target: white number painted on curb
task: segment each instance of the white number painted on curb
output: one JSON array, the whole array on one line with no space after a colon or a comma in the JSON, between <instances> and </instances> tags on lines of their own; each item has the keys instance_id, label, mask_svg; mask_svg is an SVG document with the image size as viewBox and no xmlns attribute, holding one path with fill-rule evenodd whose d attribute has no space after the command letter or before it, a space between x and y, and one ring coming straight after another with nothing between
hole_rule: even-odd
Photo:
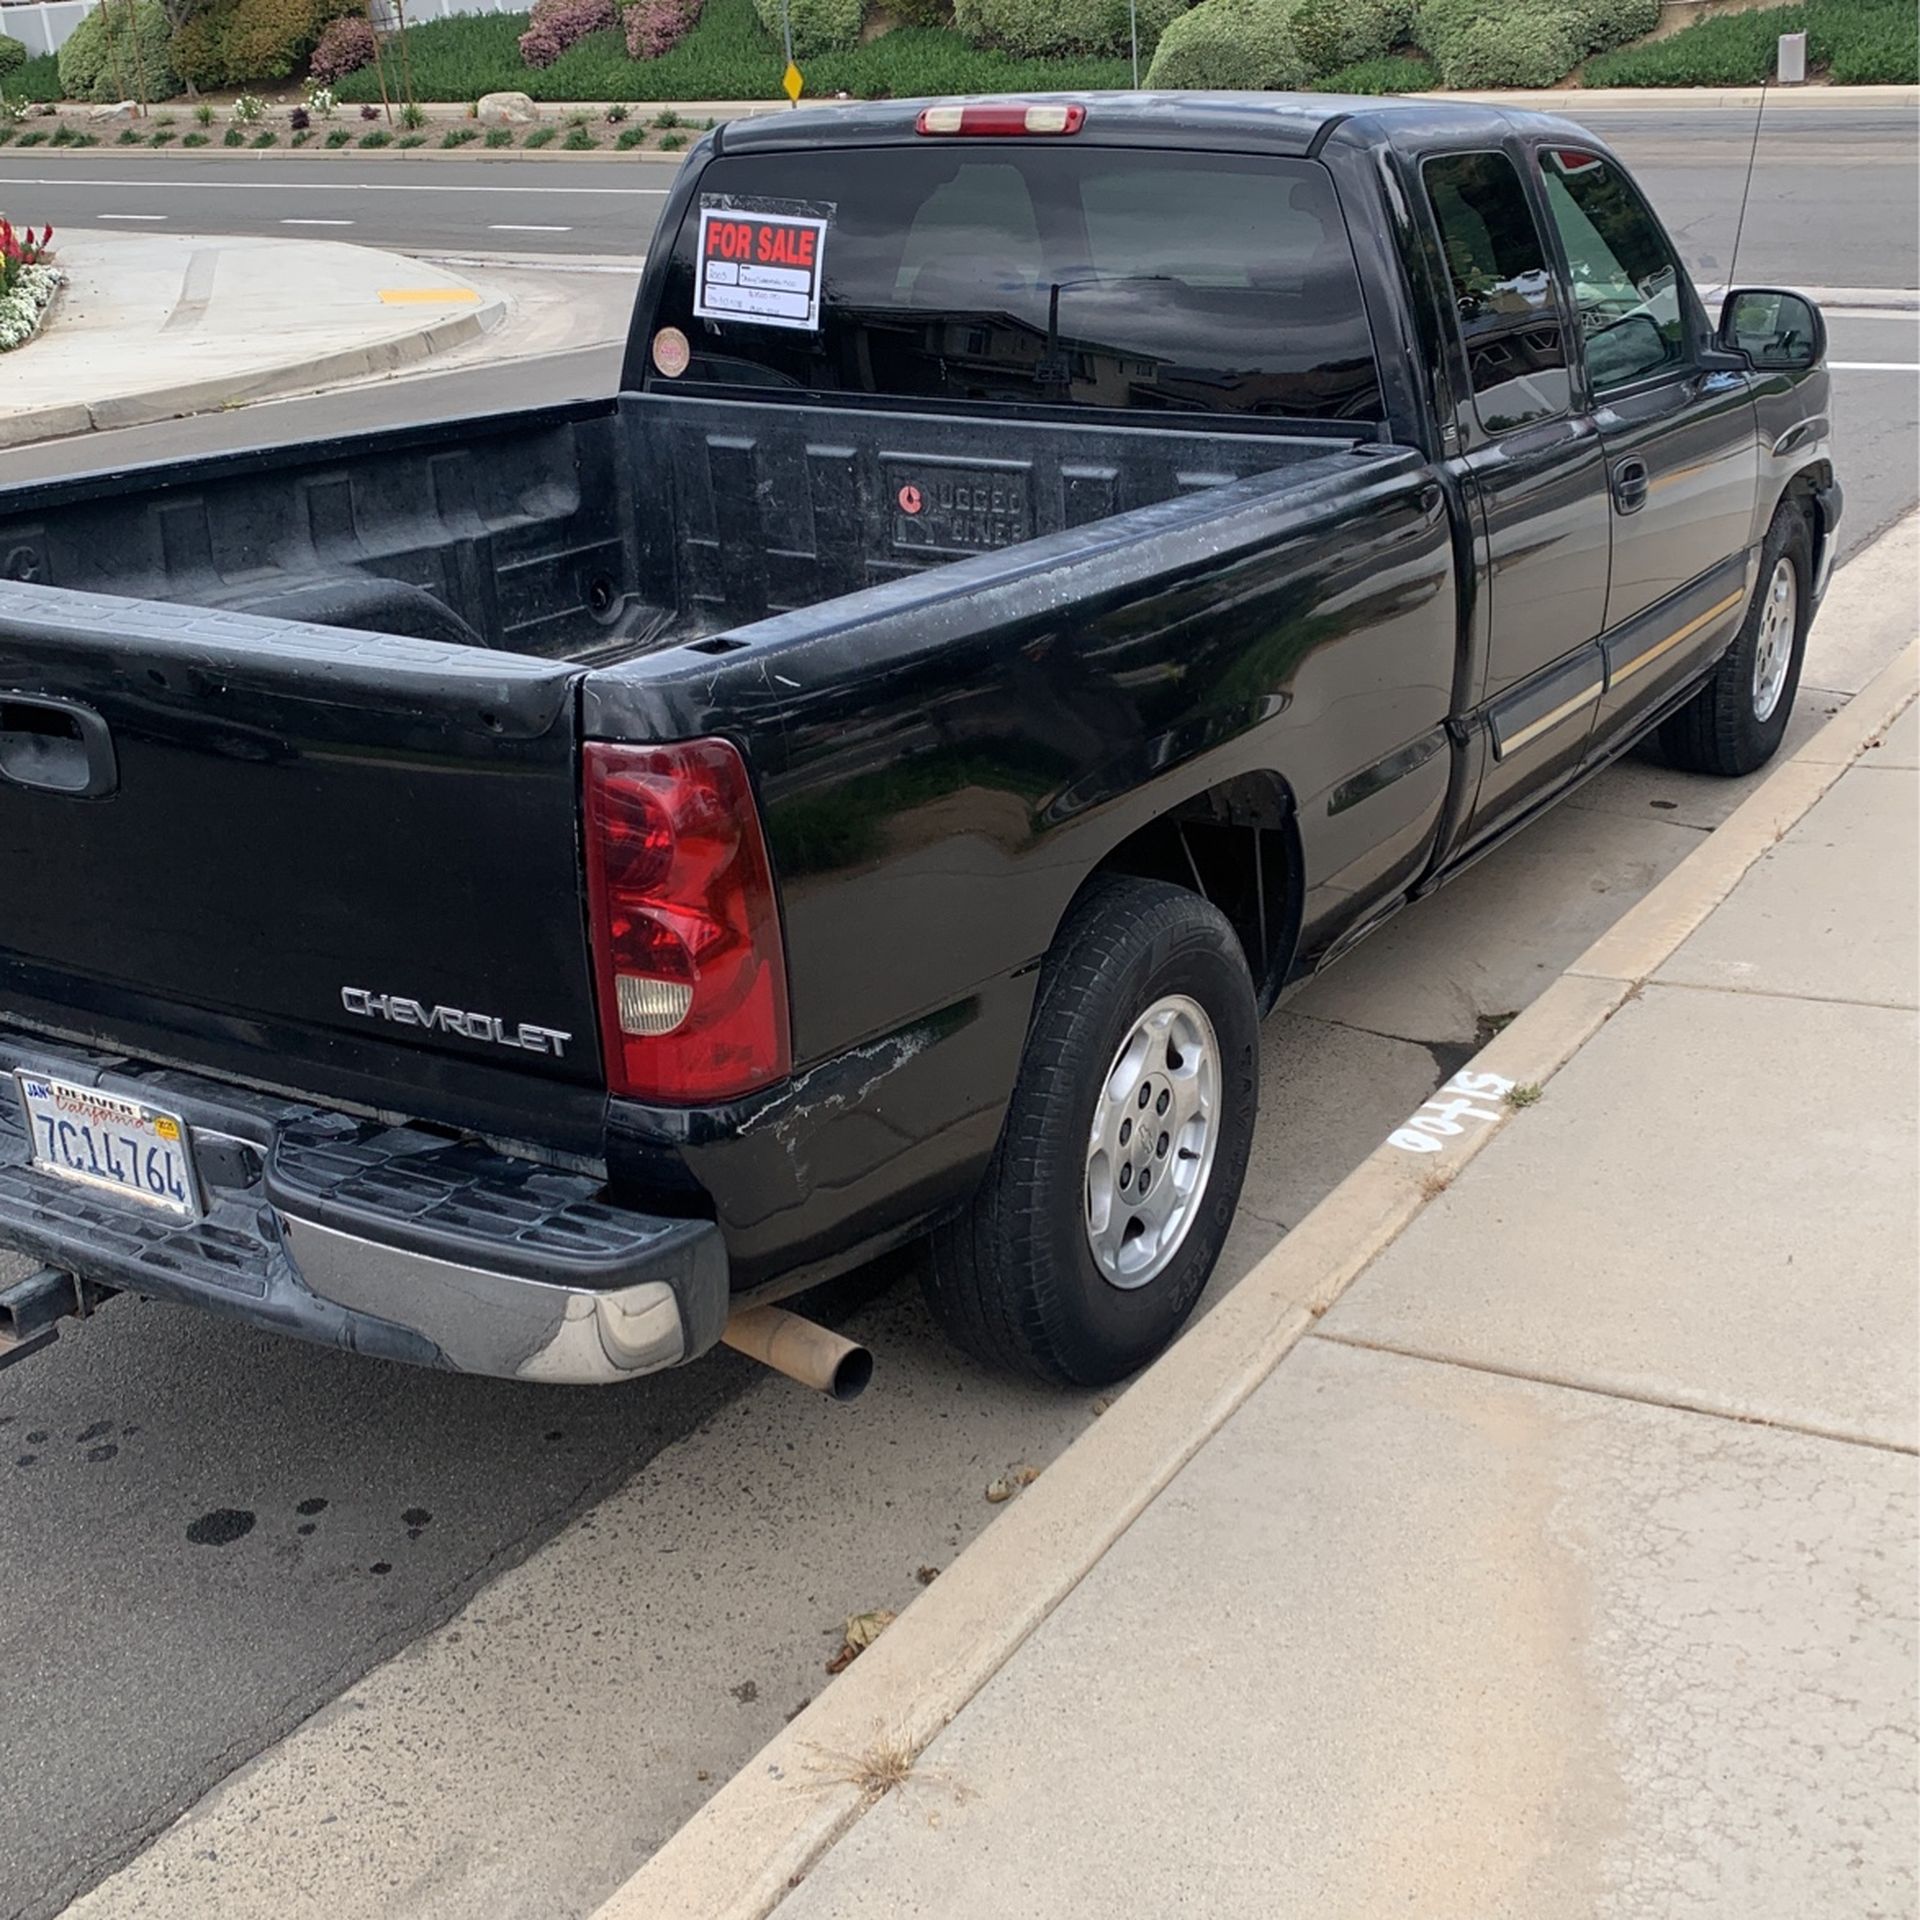
<instances>
[{"instance_id":1,"label":"white number painted on curb","mask_svg":"<svg viewBox=\"0 0 1920 1920\"><path fill-rule=\"evenodd\" d=\"M1491 1122L1501 1117L1498 1109L1479 1105L1477 1101L1502 1098L1515 1083L1497 1074L1461 1071L1409 1118L1408 1123L1388 1136L1389 1145L1414 1153L1440 1152L1443 1138L1457 1136L1465 1132L1464 1120Z\"/></svg>"}]
</instances>

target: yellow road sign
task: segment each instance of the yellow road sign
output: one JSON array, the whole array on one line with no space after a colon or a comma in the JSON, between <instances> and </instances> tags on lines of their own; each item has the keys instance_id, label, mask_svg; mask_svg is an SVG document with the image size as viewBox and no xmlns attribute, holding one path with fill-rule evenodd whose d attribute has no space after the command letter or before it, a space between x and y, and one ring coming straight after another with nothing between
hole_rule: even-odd
<instances>
[{"instance_id":1,"label":"yellow road sign","mask_svg":"<svg viewBox=\"0 0 1920 1920\"><path fill-rule=\"evenodd\" d=\"M790 101L797 103L803 88L803 77L798 67L790 61L782 78L782 86Z\"/></svg>"}]
</instances>

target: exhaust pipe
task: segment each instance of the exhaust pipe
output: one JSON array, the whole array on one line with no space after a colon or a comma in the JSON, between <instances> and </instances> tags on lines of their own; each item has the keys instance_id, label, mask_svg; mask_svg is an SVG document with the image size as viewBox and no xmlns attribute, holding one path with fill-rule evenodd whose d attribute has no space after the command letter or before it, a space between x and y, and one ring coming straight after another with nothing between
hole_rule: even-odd
<instances>
[{"instance_id":1,"label":"exhaust pipe","mask_svg":"<svg viewBox=\"0 0 1920 1920\"><path fill-rule=\"evenodd\" d=\"M818 1324L774 1305L741 1308L730 1315L720 1336L724 1344L842 1403L856 1398L867 1388L874 1367L870 1351Z\"/></svg>"}]
</instances>

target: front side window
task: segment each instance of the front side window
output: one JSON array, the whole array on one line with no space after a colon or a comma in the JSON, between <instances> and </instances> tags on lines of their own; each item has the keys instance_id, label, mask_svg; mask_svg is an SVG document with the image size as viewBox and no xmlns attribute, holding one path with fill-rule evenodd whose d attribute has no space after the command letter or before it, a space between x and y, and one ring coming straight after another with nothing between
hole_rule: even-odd
<instances>
[{"instance_id":1,"label":"front side window","mask_svg":"<svg viewBox=\"0 0 1920 1920\"><path fill-rule=\"evenodd\" d=\"M1581 149L1544 149L1539 157L1548 206L1566 256L1590 380L1596 393L1639 381L1685 361L1687 353L1678 264L1664 235L1620 170L1606 159Z\"/></svg>"},{"instance_id":2,"label":"front side window","mask_svg":"<svg viewBox=\"0 0 1920 1920\"><path fill-rule=\"evenodd\" d=\"M1422 169L1444 256L1478 416L1486 432L1497 434L1565 413L1572 400L1562 316L1539 230L1517 170L1503 153L1472 153L1431 158Z\"/></svg>"},{"instance_id":3,"label":"front side window","mask_svg":"<svg viewBox=\"0 0 1920 1920\"><path fill-rule=\"evenodd\" d=\"M711 386L781 388L807 393L1372 423L1383 418L1381 391L1353 253L1326 170L1315 162L1002 141L720 157L707 168L670 260L658 322L687 336L688 358L676 378ZM747 252L714 268L700 256L700 212L731 208ZM762 224L773 234L771 267L753 256Z\"/></svg>"}]
</instances>

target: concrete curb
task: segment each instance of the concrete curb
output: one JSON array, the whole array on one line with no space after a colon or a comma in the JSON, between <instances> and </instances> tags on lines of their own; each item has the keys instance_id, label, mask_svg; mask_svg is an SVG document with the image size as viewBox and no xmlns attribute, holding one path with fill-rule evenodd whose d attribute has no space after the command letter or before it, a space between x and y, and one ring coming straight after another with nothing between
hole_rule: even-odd
<instances>
[{"instance_id":1,"label":"concrete curb","mask_svg":"<svg viewBox=\"0 0 1920 1920\"><path fill-rule=\"evenodd\" d=\"M243 375L215 377L89 403L64 403L0 415L0 449L213 412L266 399L303 395L416 366L503 324L508 306L503 297L483 295L478 305L385 340Z\"/></svg>"},{"instance_id":2,"label":"concrete curb","mask_svg":"<svg viewBox=\"0 0 1920 1920\"><path fill-rule=\"evenodd\" d=\"M964 1552L856 1664L756 1756L598 1910L598 1920L763 1920L873 1802L846 1777L879 1744L916 1755L958 1714L1375 1257L1516 1115L1502 1103L1494 1117L1416 1154L1384 1142ZM1539 1086L1562 1068L1920 691L1920 642L1912 643L1805 747L1775 770L1707 840L1477 1056L1465 1072Z\"/></svg>"}]
</instances>

